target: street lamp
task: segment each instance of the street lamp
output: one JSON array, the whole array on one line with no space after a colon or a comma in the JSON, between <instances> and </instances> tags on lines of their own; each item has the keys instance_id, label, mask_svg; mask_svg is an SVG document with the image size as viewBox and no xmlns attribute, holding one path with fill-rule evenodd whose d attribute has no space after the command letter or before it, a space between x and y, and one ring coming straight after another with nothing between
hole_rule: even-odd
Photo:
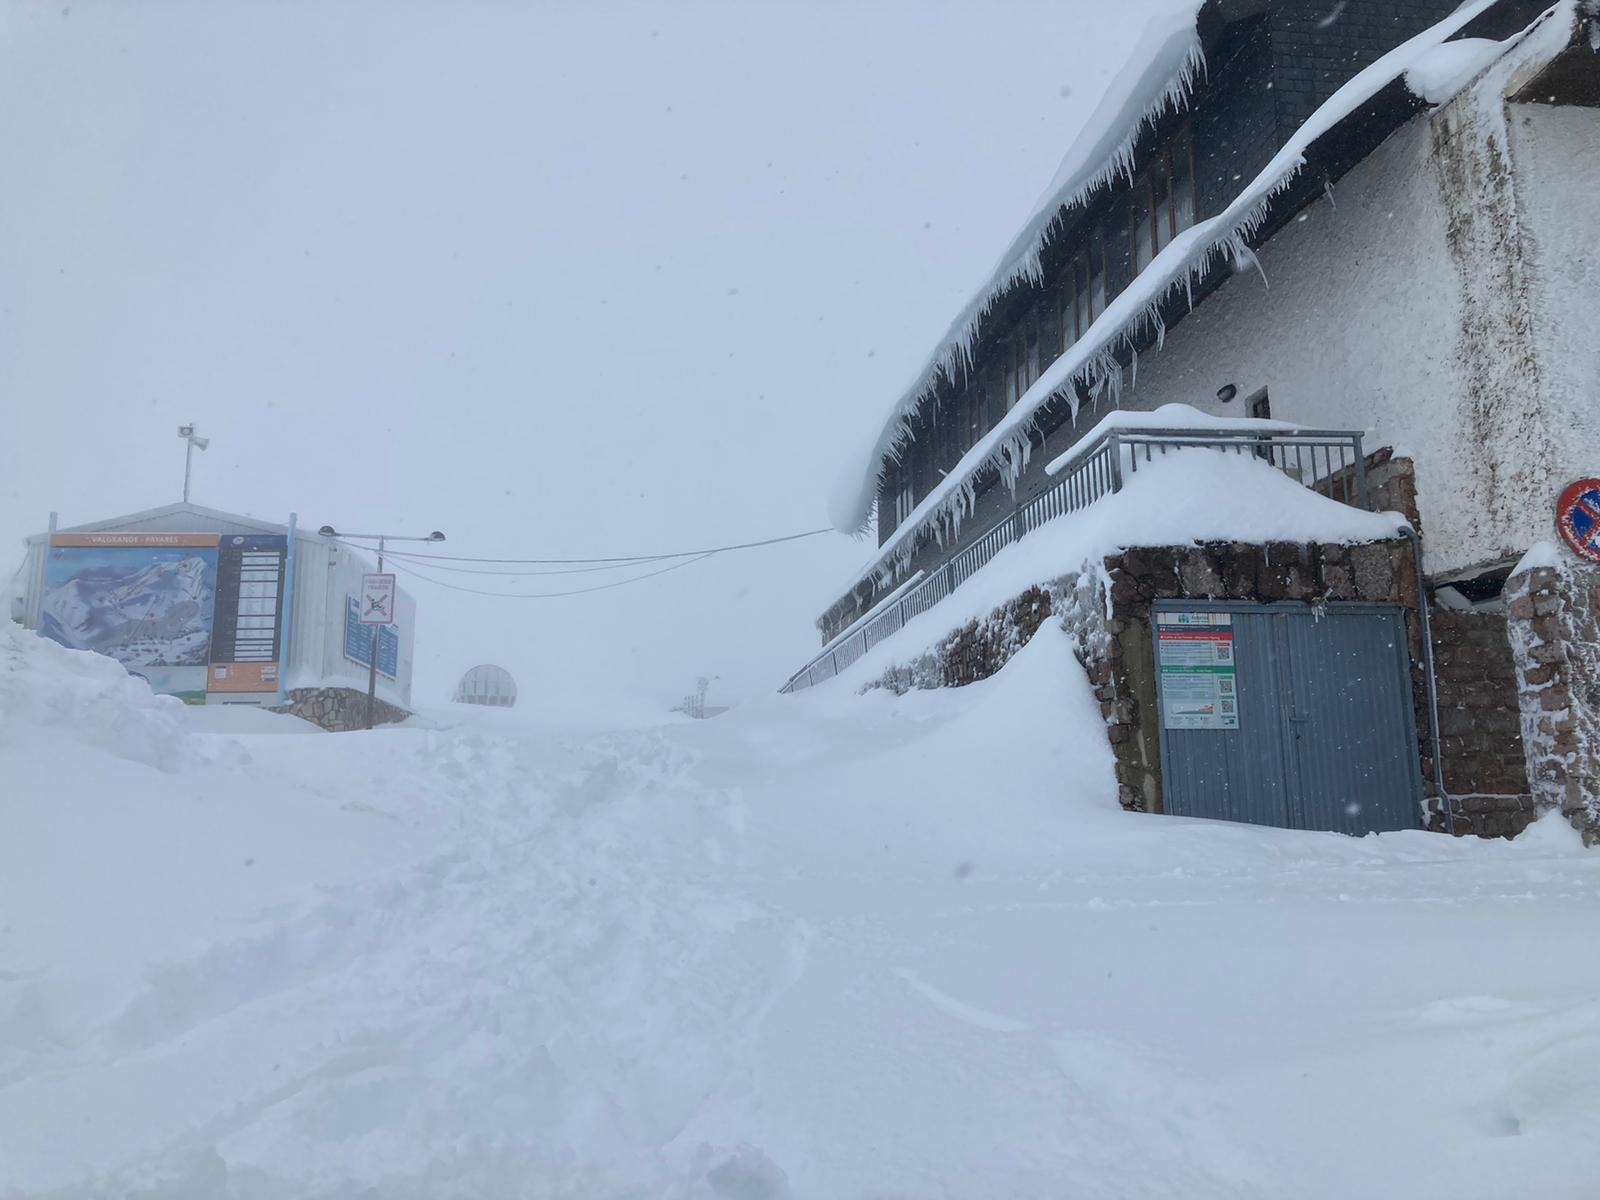
<instances>
[{"instance_id":1,"label":"street lamp","mask_svg":"<svg viewBox=\"0 0 1600 1200\"><path fill-rule=\"evenodd\" d=\"M377 574L383 574L383 558L386 541L409 542L444 542L446 538L443 532L435 530L424 536L404 536L400 535L341 533L330 525L323 525L318 532L321 537L342 539L377 540ZM380 625L373 624L369 651L369 675L366 714L366 728L371 731L375 723L375 698L379 633Z\"/></svg>"},{"instance_id":2,"label":"street lamp","mask_svg":"<svg viewBox=\"0 0 1600 1200\"><path fill-rule=\"evenodd\" d=\"M183 490L183 503L189 501L192 458L192 451L197 448L203 451L209 446L209 439L196 434L194 425L191 423L178 426L178 435L186 440L185 472Z\"/></svg>"}]
</instances>

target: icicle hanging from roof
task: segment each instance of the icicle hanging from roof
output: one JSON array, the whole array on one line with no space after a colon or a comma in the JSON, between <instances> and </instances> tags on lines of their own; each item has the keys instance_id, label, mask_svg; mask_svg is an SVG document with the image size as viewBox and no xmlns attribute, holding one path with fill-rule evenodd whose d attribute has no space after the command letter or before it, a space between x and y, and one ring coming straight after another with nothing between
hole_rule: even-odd
<instances>
[{"instance_id":1,"label":"icicle hanging from roof","mask_svg":"<svg viewBox=\"0 0 1600 1200\"><path fill-rule=\"evenodd\" d=\"M941 375L953 381L972 369L976 342L983 320L999 297L1017 281L1042 282L1041 253L1062 210L1079 207L1121 178L1132 179L1135 148L1139 135L1165 115L1184 108L1205 65L1195 21L1201 0L1195 0L1148 23L1127 69L1097 107L1032 212L982 288L957 317L911 387L900 397L869 453L842 476L831 506L833 523L844 532L858 532L868 519L881 477L881 461L891 456L896 462L912 434L909 422L920 402L933 392Z\"/></svg>"},{"instance_id":2,"label":"icicle hanging from roof","mask_svg":"<svg viewBox=\"0 0 1600 1200\"><path fill-rule=\"evenodd\" d=\"M1079 385L1096 398L1120 398L1124 374L1115 349L1138 330L1160 328L1162 304L1181 287L1193 306L1193 284L1221 260L1241 269L1253 265L1266 276L1248 243L1266 221L1272 202L1299 174L1311 144L1498 0L1470 0L1450 16L1387 53L1344 84L1294 134L1253 181L1220 214L1182 231L1126 289L1112 300L1084 336L1055 360L991 431L973 447L886 540L862 575L889 578L909 564L921 535L930 528L958 530L962 519L974 509L976 475L988 468L996 469L1013 489L1030 453L1040 409L1055 394L1066 396L1077 419ZM903 397L855 481L861 493L834 511L835 525L849 533L859 528L869 514L879 485L882 459L893 453L897 461L910 433L908 419L948 363L971 360L972 337L965 331L979 319L996 292L984 292L953 327L946 349L930 365L923 383ZM1196 69L1186 57L1171 90L1163 90L1161 103L1186 95ZM1561 0L1522 33L1501 44L1504 51L1554 15L1570 17L1575 0ZM1106 182L1125 165L1093 176ZM1014 248L1032 236L1026 229ZM1031 252L1035 271L1038 263L1036 246Z\"/></svg>"}]
</instances>

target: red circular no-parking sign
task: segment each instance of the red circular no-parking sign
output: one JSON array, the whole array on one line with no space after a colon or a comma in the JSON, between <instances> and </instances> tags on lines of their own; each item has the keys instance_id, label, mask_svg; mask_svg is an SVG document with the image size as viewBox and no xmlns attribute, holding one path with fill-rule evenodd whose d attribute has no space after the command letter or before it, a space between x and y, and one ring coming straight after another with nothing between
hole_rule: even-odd
<instances>
[{"instance_id":1,"label":"red circular no-parking sign","mask_svg":"<svg viewBox=\"0 0 1600 1200\"><path fill-rule=\"evenodd\" d=\"M1592 562L1600 563L1600 478L1587 478L1572 482L1561 493L1556 506L1556 525L1564 541L1575 553Z\"/></svg>"}]
</instances>

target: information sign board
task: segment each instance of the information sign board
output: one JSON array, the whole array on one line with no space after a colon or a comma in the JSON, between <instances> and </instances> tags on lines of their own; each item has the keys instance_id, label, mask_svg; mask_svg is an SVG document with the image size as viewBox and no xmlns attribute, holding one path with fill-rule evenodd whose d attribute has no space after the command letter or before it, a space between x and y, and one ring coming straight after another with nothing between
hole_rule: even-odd
<instances>
[{"instance_id":1,"label":"information sign board","mask_svg":"<svg viewBox=\"0 0 1600 1200\"><path fill-rule=\"evenodd\" d=\"M1180 730L1231 730L1239 728L1236 672L1231 614L1224 612L1162 612L1157 614L1157 652L1164 728Z\"/></svg>"},{"instance_id":2,"label":"information sign board","mask_svg":"<svg viewBox=\"0 0 1600 1200\"><path fill-rule=\"evenodd\" d=\"M347 601L343 651L345 657L363 667L370 667L373 626L359 621L359 600L347 594ZM391 679L397 678L399 654L400 630L398 625L381 625L377 627L378 639L378 673Z\"/></svg>"},{"instance_id":3,"label":"information sign board","mask_svg":"<svg viewBox=\"0 0 1600 1200\"><path fill-rule=\"evenodd\" d=\"M95 651L114 658L156 690L199 705L223 693L227 702L265 703L276 695L281 652L284 565L288 538L280 534L107 532L54 534L50 540L39 632L71 648Z\"/></svg>"}]
</instances>

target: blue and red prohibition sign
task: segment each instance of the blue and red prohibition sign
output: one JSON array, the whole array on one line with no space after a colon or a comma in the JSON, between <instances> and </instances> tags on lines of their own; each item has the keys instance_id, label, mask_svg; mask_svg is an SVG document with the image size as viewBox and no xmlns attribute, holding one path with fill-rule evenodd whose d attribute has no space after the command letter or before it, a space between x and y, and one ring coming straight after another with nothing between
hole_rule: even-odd
<instances>
[{"instance_id":1,"label":"blue and red prohibition sign","mask_svg":"<svg viewBox=\"0 0 1600 1200\"><path fill-rule=\"evenodd\" d=\"M1600 478L1587 478L1572 482L1561 493L1556 506L1556 525L1563 539L1574 552L1589 561L1600 563Z\"/></svg>"}]
</instances>

